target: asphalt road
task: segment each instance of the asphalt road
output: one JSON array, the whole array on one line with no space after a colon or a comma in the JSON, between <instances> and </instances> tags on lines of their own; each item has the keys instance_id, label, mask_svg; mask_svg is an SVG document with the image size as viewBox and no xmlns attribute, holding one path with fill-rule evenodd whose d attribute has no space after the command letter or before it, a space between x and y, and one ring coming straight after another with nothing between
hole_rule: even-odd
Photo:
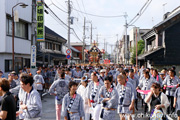
<instances>
[{"instance_id":1,"label":"asphalt road","mask_svg":"<svg viewBox=\"0 0 180 120\"><path fill-rule=\"evenodd\" d=\"M54 96L51 96L48 94L44 96L42 102L42 115L41 120L56 120L55 104ZM143 113L143 109L141 104L141 100L139 100L138 103L138 111L135 111L136 118L135 116L134 120L149 120ZM119 115L118 117L118 113L115 118L112 118L112 120L120 120ZM175 120L177 120L177 118L172 119ZM64 120L62 117L61 120ZM17 120L19 120L18 117Z\"/></svg>"},{"instance_id":2,"label":"asphalt road","mask_svg":"<svg viewBox=\"0 0 180 120\"><path fill-rule=\"evenodd\" d=\"M55 103L54 96L51 96L48 94L44 96L42 102L43 106L42 115L42 120L55 120L56 118L55 107ZM142 117L142 114L140 114L144 112L143 111L141 106L140 104L140 100L138 106L138 109L140 110L136 111L136 115L139 117ZM115 118L111 120L120 120L119 115L118 117L118 113ZM135 120L147 120L149 119L141 118L135 118ZM63 120L63 119L64 118L60 119Z\"/></svg>"}]
</instances>

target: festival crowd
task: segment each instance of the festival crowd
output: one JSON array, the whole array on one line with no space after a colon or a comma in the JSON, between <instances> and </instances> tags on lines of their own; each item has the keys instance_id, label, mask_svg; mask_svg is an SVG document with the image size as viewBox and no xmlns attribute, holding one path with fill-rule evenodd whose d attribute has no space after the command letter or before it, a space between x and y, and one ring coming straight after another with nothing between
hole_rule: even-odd
<instances>
[{"instance_id":1,"label":"festival crowd","mask_svg":"<svg viewBox=\"0 0 180 120\"><path fill-rule=\"evenodd\" d=\"M149 114L148 119L153 120L159 119L164 120L170 120L172 114L176 115L178 120L180 120L180 80L176 73L176 67L168 68L164 68L160 71L154 68L146 68L143 66L139 68L132 66L119 65L115 64L109 65L97 65L65 65L50 67L39 67L36 72L38 74L32 75L29 68L21 70L17 73L13 71L9 73L7 78L3 76L3 71L0 71L0 100L1 106L0 119L5 120L16 120L18 116L20 120L41 120L42 114L42 97L44 93L47 93L54 96L55 100L56 120L61 120L62 117L65 120L113 120L118 113L120 120L126 120L124 119L132 120L136 118L136 113L139 107L143 107L143 114ZM142 104L138 104L139 101Z\"/></svg>"}]
</instances>

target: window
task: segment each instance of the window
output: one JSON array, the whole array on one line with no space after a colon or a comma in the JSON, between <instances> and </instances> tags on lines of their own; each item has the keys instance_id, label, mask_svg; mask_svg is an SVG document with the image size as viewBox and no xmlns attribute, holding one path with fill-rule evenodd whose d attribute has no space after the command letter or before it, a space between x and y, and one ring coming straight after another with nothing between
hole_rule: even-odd
<instances>
[{"instance_id":1,"label":"window","mask_svg":"<svg viewBox=\"0 0 180 120\"><path fill-rule=\"evenodd\" d=\"M12 60L5 60L5 72L9 72L12 71Z\"/></svg>"},{"instance_id":2,"label":"window","mask_svg":"<svg viewBox=\"0 0 180 120\"><path fill-rule=\"evenodd\" d=\"M48 45L48 49L52 50L52 43L49 43Z\"/></svg>"},{"instance_id":3,"label":"window","mask_svg":"<svg viewBox=\"0 0 180 120\"><path fill-rule=\"evenodd\" d=\"M45 49L48 49L48 42L45 42Z\"/></svg>"},{"instance_id":4,"label":"window","mask_svg":"<svg viewBox=\"0 0 180 120\"><path fill-rule=\"evenodd\" d=\"M26 23L20 20L19 22L15 22L14 26L15 36L16 37L18 37L28 39L28 23ZM6 22L6 31L7 35L12 35L12 19L9 17L7 17Z\"/></svg>"},{"instance_id":5,"label":"window","mask_svg":"<svg viewBox=\"0 0 180 120\"><path fill-rule=\"evenodd\" d=\"M56 50L59 51L59 46L60 45L56 44Z\"/></svg>"},{"instance_id":6,"label":"window","mask_svg":"<svg viewBox=\"0 0 180 120\"><path fill-rule=\"evenodd\" d=\"M53 48L52 46L53 50L56 50L55 45L56 47L56 44L52 44Z\"/></svg>"},{"instance_id":7,"label":"window","mask_svg":"<svg viewBox=\"0 0 180 120\"><path fill-rule=\"evenodd\" d=\"M61 51L61 47L63 46L59 45L59 51Z\"/></svg>"}]
</instances>

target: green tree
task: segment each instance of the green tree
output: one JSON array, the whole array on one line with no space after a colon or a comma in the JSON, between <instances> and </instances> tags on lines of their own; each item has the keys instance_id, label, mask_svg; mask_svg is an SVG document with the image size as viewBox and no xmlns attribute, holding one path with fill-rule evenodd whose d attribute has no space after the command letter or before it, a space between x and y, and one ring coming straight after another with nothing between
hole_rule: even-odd
<instances>
[{"instance_id":1,"label":"green tree","mask_svg":"<svg viewBox=\"0 0 180 120\"><path fill-rule=\"evenodd\" d=\"M138 43L137 47L138 45L137 55L140 55L144 53L145 44L143 40L139 40ZM131 51L132 54L131 59L131 63L134 64L136 63L136 46L132 48Z\"/></svg>"}]
</instances>

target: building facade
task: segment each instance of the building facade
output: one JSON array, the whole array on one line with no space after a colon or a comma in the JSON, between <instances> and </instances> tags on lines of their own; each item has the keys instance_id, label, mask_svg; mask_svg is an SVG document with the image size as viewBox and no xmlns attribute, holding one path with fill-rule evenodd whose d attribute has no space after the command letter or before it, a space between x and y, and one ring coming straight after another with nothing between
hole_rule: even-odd
<instances>
[{"instance_id":1,"label":"building facade","mask_svg":"<svg viewBox=\"0 0 180 120\"><path fill-rule=\"evenodd\" d=\"M8 73L13 70L12 63L12 9L18 2L22 2L28 5L26 8L23 8L19 5L15 7L13 12L18 11L19 21L20 22L15 22L14 29L15 34L14 39L14 46L15 70L17 71L25 66L28 67L30 67L30 62L31 38L31 33L32 13L32 1L30 0L25 1L11 0L0 0L0 24L1 28L0 33L0 39L1 44L0 51L0 68L4 73L6 77Z\"/></svg>"},{"instance_id":2,"label":"building facade","mask_svg":"<svg viewBox=\"0 0 180 120\"><path fill-rule=\"evenodd\" d=\"M162 69L163 67L176 66L180 69L180 45L180 21L180 7L176 8L176 9L169 13L165 14L164 19L163 21L156 25L149 31L142 36L145 42L145 53L142 55L138 56L138 59L140 63L148 67L153 67L157 68Z\"/></svg>"},{"instance_id":3,"label":"building facade","mask_svg":"<svg viewBox=\"0 0 180 120\"><path fill-rule=\"evenodd\" d=\"M50 66L56 65L67 64L66 54L66 50L65 47L64 47L67 41L66 39L62 37L58 34L49 28L47 27L45 27L45 42L40 42L38 46L37 55L37 66L48 66L52 65Z\"/></svg>"}]
</instances>

